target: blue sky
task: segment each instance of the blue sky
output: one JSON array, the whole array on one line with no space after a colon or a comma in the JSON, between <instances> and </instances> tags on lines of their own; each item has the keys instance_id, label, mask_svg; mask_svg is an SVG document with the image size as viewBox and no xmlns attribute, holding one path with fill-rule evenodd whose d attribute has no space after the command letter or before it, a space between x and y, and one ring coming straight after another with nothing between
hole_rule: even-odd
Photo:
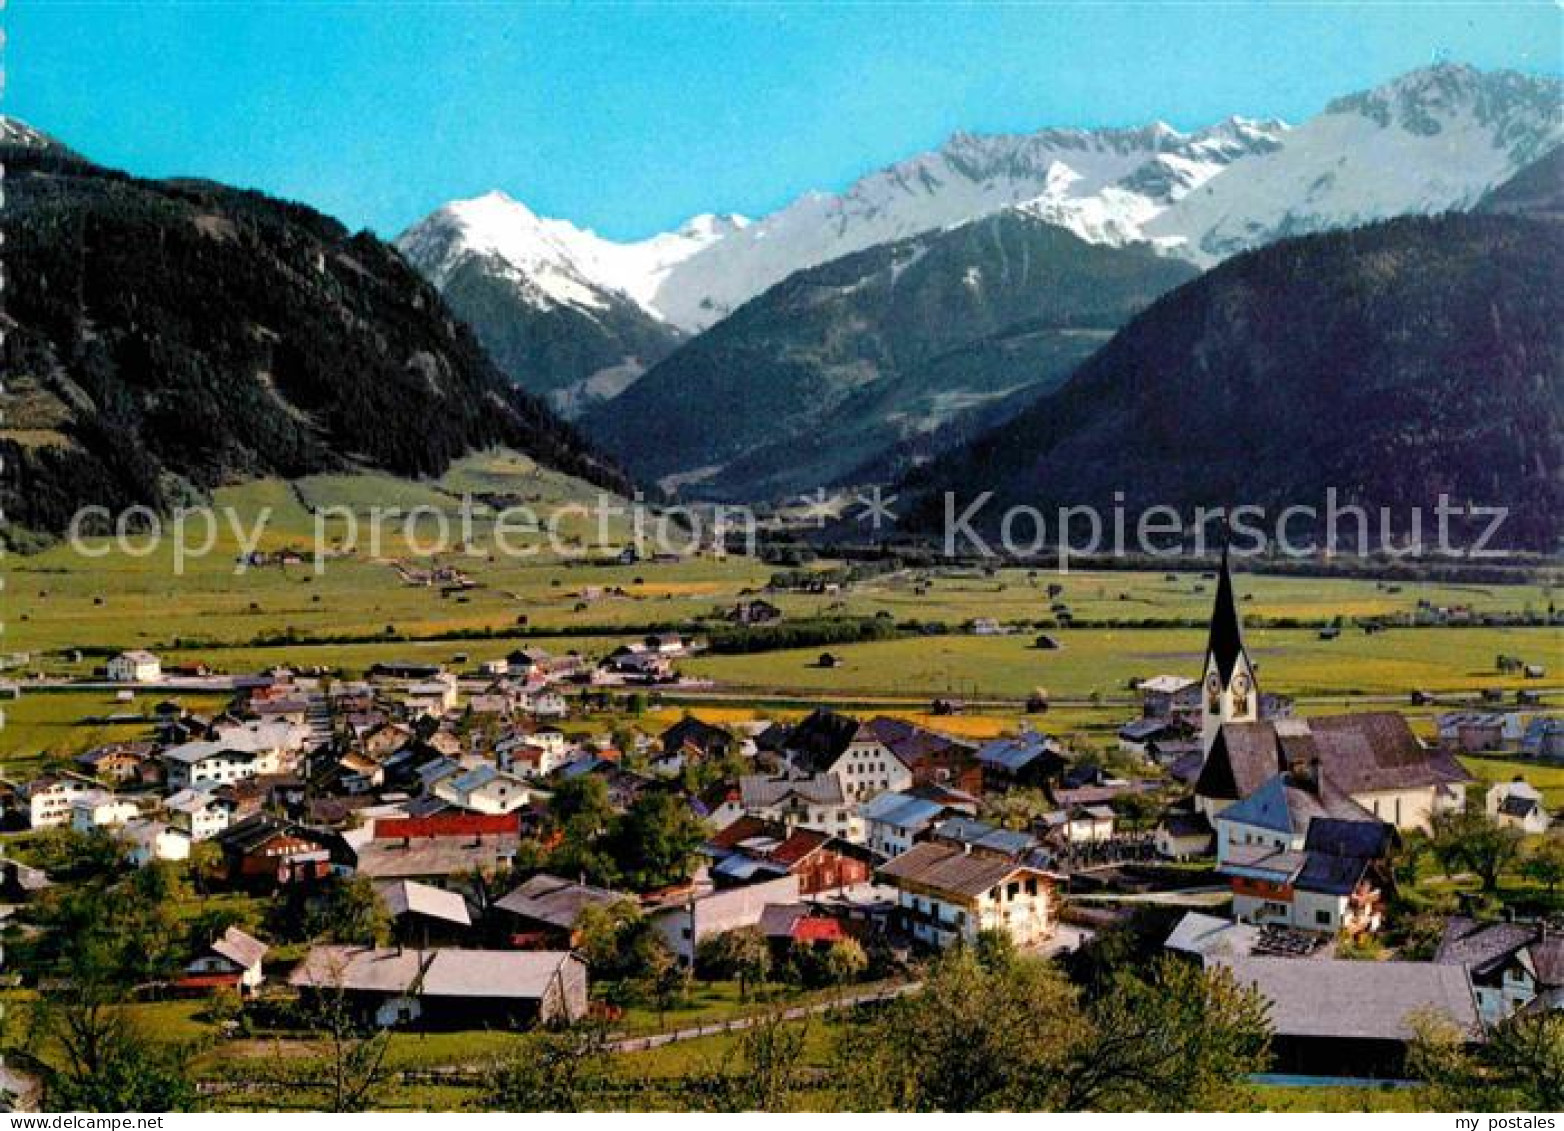
<instances>
[{"instance_id":1,"label":"blue sky","mask_svg":"<svg viewBox=\"0 0 1564 1131\"><path fill-rule=\"evenodd\" d=\"M1137 4L576 4L295 0L288 3L14 0L7 8L5 111L43 128L98 161L147 175L201 175L302 200L355 225L392 234L448 199L501 187L543 214L561 215L619 238L650 234L703 210L764 214L809 189L837 189L863 172L938 143L954 130L1023 131L1050 125L1126 125L1162 118L1185 129L1234 113L1302 120L1332 98L1441 58L1556 75L1561 55L1561 12L1558 6Z\"/></svg>"}]
</instances>

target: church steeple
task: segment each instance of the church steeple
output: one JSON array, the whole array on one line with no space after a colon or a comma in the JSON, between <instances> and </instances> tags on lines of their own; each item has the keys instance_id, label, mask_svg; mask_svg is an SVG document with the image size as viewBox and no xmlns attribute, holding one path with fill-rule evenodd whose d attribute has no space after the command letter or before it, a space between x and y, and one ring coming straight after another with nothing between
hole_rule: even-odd
<instances>
[{"instance_id":1,"label":"church steeple","mask_svg":"<svg viewBox=\"0 0 1564 1131\"><path fill-rule=\"evenodd\" d=\"M1241 627L1231 575L1228 544L1224 542L1215 600L1209 628L1207 653L1205 658L1202 703L1202 734L1204 751L1208 756L1221 727L1226 722L1257 721L1259 693L1252 665L1243 646Z\"/></svg>"}]
</instances>

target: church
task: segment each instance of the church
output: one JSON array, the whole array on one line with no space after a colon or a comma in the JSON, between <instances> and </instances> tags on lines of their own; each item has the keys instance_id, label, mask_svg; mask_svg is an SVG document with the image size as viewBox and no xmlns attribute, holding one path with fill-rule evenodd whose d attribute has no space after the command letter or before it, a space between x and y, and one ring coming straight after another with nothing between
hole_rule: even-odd
<instances>
[{"instance_id":1,"label":"church","mask_svg":"<svg viewBox=\"0 0 1564 1131\"><path fill-rule=\"evenodd\" d=\"M1301 838L1312 815L1344 816L1356 810L1402 830L1427 829L1434 814L1463 808L1466 783L1473 780L1453 756L1422 744L1399 713L1386 711L1299 718L1262 719L1256 669L1245 648L1227 553L1224 549L1205 656L1201 702L1203 762L1195 787L1195 809L1219 828L1219 814L1265 790L1266 800L1276 797Z\"/></svg>"}]
</instances>

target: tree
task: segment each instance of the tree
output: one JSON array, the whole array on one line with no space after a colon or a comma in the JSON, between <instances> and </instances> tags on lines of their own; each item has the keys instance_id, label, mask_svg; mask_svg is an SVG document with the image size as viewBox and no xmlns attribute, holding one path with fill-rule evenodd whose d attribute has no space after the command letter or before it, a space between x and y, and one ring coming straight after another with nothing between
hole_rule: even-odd
<instances>
[{"instance_id":1,"label":"tree","mask_svg":"<svg viewBox=\"0 0 1564 1131\"><path fill-rule=\"evenodd\" d=\"M709 977L730 977L738 981L741 999L748 1001L752 988L765 982L771 973L772 959L769 942L759 928L751 926L730 930L703 940L697 950L697 966Z\"/></svg>"},{"instance_id":2,"label":"tree","mask_svg":"<svg viewBox=\"0 0 1564 1131\"><path fill-rule=\"evenodd\" d=\"M306 919L308 937L341 944L374 945L386 938L389 927L388 913L368 876L339 877L333 875L310 900L310 912Z\"/></svg>"},{"instance_id":3,"label":"tree","mask_svg":"<svg viewBox=\"0 0 1564 1131\"><path fill-rule=\"evenodd\" d=\"M717 1069L695 1074L687 1083L693 1105L702 1110L732 1112L772 1112L792 1110L807 1078L804 1057L809 1035L809 1021L788 1021L781 1011L771 1011L758 1018L744 1031Z\"/></svg>"},{"instance_id":4,"label":"tree","mask_svg":"<svg viewBox=\"0 0 1564 1131\"><path fill-rule=\"evenodd\" d=\"M1521 871L1527 878L1543 886L1550 897L1556 894L1558 888L1564 881L1564 837L1557 835L1549 835L1522 862Z\"/></svg>"},{"instance_id":5,"label":"tree","mask_svg":"<svg viewBox=\"0 0 1564 1131\"><path fill-rule=\"evenodd\" d=\"M373 1109L392 1079L385 1062L390 1046L390 1029L366 1021L356 1012L339 978L302 995L295 1009L295 1026L312 1034L310 1055L294 1061L285 1059L272 1066L275 1087L311 1096L322 1111L338 1112L361 1112Z\"/></svg>"},{"instance_id":6,"label":"tree","mask_svg":"<svg viewBox=\"0 0 1564 1131\"><path fill-rule=\"evenodd\" d=\"M846 937L832 941L821 957L822 972L829 984L838 990L838 997L842 987L862 976L869 964L867 955L861 945L853 938Z\"/></svg>"},{"instance_id":7,"label":"tree","mask_svg":"<svg viewBox=\"0 0 1564 1131\"><path fill-rule=\"evenodd\" d=\"M1432 1104L1437 1110L1550 1111L1564 1110L1564 1014L1549 1010L1515 1016L1501 1023L1475 1053L1468 1049L1469 1038L1442 1014L1426 1012L1413 1019L1414 1037L1408 1053L1408 1073L1428 1083Z\"/></svg>"},{"instance_id":8,"label":"tree","mask_svg":"<svg viewBox=\"0 0 1564 1131\"><path fill-rule=\"evenodd\" d=\"M605 1083L611 1078L608 1031L601 1021L589 1020L560 1031L531 1033L525 1037L521 1051L490 1069L485 1078L483 1107L487 1110L526 1112L574 1112L588 1109L591 1097L600 1094Z\"/></svg>"},{"instance_id":9,"label":"tree","mask_svg":"<svg viewBox=\"0 0 1564 1131\"><path fill-rule=\"evenodd\" d=\"M708 831L682 799L668 792L644 792L619 820L611 836L610 852L624 881L635 890L647 891L688 882Z\"/></svg>"},{"instance_id":10,"label":"tree","mask_svg":"<svg viewBox=\"0 0 1564 1131\"><path fill-rule=\"evenodd\" d=\"M1241 985L1225 967L1207 970L1171 957L1161 957L1146 978L1121 972L1113 991L1092 1002L1086 1018L1093 1033L1079 1051L1066 1083L1065 1109L1134 1110L1234 1110L1242 1098L1243 1080L1267 1065L1270 1034L1266 1001L1254 987Z\"/></svg>"},{"instance_id":11,"label":"tree","mask_svg":"<svg viewBox=\"0 0 1564 1131\"><path fill-rule=\"evenodd\" d=\"M153 1041L134 1027L120 1002L103 994L100 987L78 987L72 993L45 995L31 1008L25 1060L42 1077L49 1110L91 1112L174 1112L194 1110L197 1100L196 1088L184 1067L197 1051L191 1045Z\"/></svg>"},{"instance_id":12,"label":"tree","mask_svg":"<svg viewBox=\"0 0 1564 1131\"><path fill-rule=\"evenodd\" d=\"M1459 811L1437 814L1432 819L1432 839L1433 851L1448 875L1455 866L1465 868L1478 876L1484 892L1497 891L1502 873L1518 858L1523 838L1519 830L1502 826L1477 809L1464 809Z\"/></svg>"}]
</instances>

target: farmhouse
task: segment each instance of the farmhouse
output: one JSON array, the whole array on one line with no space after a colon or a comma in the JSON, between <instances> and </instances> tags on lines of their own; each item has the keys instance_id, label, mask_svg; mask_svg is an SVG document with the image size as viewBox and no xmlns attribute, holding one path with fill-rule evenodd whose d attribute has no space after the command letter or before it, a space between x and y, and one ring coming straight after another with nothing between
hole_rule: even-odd
<instances>
[{"instance_id":1,"label":"farmhouse","mask_svg":"<svg viewBox=\"0 0 1564 1131\"><path fill-rule=\"evenodd\" d=\"M832 774L817 774L807 777L769 777L762 775L745 775L739 782L742 808L746 813L779 821L786 825L797 825L816 829L852 840L861 840L861 825L855 805L849 801L841 779Z\"/></svg>"},{"instance_id":2,"label":"farmhouse","mask_svg":"<svg viewBox=\"0 0 1564 1131\"><path fill-rule=\"evenodd\" d=\"M1275 1071L1395 1079L1405 1076L1405 1051L1415 1035L1414 1022L1422 1014L1441 1015L1476 1042L1482 1033L1470 982L1461 967L1419 962L1373 962L1267 957L1213 958L1206 963L1226 966L1240 984L1253 985L1270 1004Z\"/></svg>"},{"instance_id":3,"label":"farmhouse","mask_svg":"<svg viewBox=\"0 0 1564 1131\"><path fill-rule=\"evenodd\" d=\"M590 907L607 907L632 900L629 896L605 889L570 881L544 872L530 878L495 904L495 909L508 915L511 929L509 940L513 946L571 949L579 943L577 931L582 914Z\"/></svg>"},{"instance_id":4,"label":"farmhouse","mask_svg":"<svg viewBox=\"0 0 1564 1131\"><path fill-rule=\"evenodd\" d=\"M912 771L884 743L874 729L850 717L822 709L815 711L794 727L785 740L784 753L791 773L799 776L832 775L841 782L843 791L850 800L861 802L887 790L901 790L913 784Z\"/></svg>"},{"instance_id":5,"label":"farmhouse","mask_svg":"<svg viewBox=\"0 0 1564 1131\"><path fill-rule=\"evenodd\" d=\"M1026 731L1017 736L995 739L978 748L975 757L981 768L983 789L995 792L1015 787L1044 787L1062 772L1066 764L1058 744L1048 736L1036 732Z\"/></svg>"},{"instance_id":6,"label":"farmhouse","mask_svg":"<svg viewBox=\"0 0 1564 1131\"><path fill-rule=\"evenodd\" d=\"M928 841L881 866L878 876L897 891L896 922L916 942L942 949L959 942L973 943L984 929L1003 931L1019 945L1034 944L1052 935L1055 923L1053 909L1055 876L1015 861Z\"/></svg>"},{"instance_id":7,"label":"farmhouse","mask_svg":"<svg viewBox=\"0 0 1564 1131\"><path fill-rule=\"evenodd\" d=\"M588 974L583 960L568 952L385 948L320 945L311 949L290 977L290 983L306 994L342 993L360 1015L382 1026L415 1026L432 1029L513 1028L540 1023L573 1022L586 1015Z\"/></svg>"},{"instance_id":8,"label":"farmhouse","mask_svg":"<svg viewBox=\"0 0 1564 1131\"><path fill-rule=\"evenodd\" d=\"M882 857L897 856L911 848L915 842L924 838L938 822L957 814L975 816L977 809L977 798L952 790L923 789L913 791L883 793L860 806L859 815L868 849Z\"/></svg>"},{"instance_id":9,"label":"farmhouse","mask_svg":"<svg viewBox=\"0 0 1564 1131\"><path fill-rule=\"evenodd\" d=\"M697 947L703 939L732 930L757 925L767 904L796 902L800 895L798 876L790 874L771 879L720 890L694 890L672 893L659 899L647 901L644 913L676 956L686 964L693 964Z\"/></svg>"},{"instance_id":10,"label":"farmhouse","mask_svg":"<svg viewBox=\"0 0 1564 1131\"><path fill-rule=\"evenodd\" d=\"M175 983L178 990L203 992L225 987L233 988L245 993L253 993L264 981L262 963L270 947L234 926L230 926L185 967L184 976Z\"/></svg>"},{"instance_id":11,"label":"farmhouse","mask_svg":"<svg viewBox=\"0 0 1564 1131\"><path fill-rule=\"evenodd\" d=\"M707 840L704 851L715 861L710 869L712 881L719 888L752 882L758 878L791 875L798 877L800 895L808 896L869 881L872 855L865 849L816 829L790 828L782 823L745 815Z\"/></svg>"},{"instance_id":12,"label":"farmhouse","mask_svg":"<svg viewBox=\"0 0 1564 1131\"><path fill-rule=\"evenodd\" d=\"M1434 962L1463 967L1468 971L1483 1022L1491 1027L1541 998L1549 1008L1557 1008L1564 999L1564 936L1542 924L1514 922L1483 923L1460 915L1447 920Z\"/></svg>"},{"instance_id":13,"label":"farmhouse","mask_svg":"<svg viewBox=\"0 0 1564 1131\"><path fill-rule=\"evenodd\" d=\"M72 819L72 807L76 799L102 790L94 781L70 774L57 773L43 775L24 786L18 796L27 803L30 827L34 829L50 828L69 824Z\"/></svg>"},{"instance_id":14,"label":"farmhouse","mask_svg":"<svg viewBox=\"0 0 1564 1131\"><path fill-rule=\"evenodd\" d=\"M1394 832L1383 822L1318 817L1311 821L1301 847L1296 848L1270 843L1230 844L1217 872L1229 878L1233 893L1233 912L1237 919L1257 924L1270 924L1312 931L1357 933L1378 930L1383 917L1383 892L1389 872L1385 864Z\"/></svg>"},{"instance_id":15,"label":"farmhouse","mask_svg":"<svg viewBox=\"0 0 1564 1131\"><path fill-rule=\"evenodd\" d=\"M168 787L176 790L206 782L216 783L231 782L278 772L289 767L290 757L307 744L311 736L308 727L280 720L227 725L217 728L215 738L190 741L165 749L161 755L166 767Z\"/></svg>"},{"instance_id":16,"label":"farmhouse","mask_svg":"<svg viewBox=\"0 0 1564 1131\"><path fill-rule=\"evenodd\" d=\"M159 658L150 652L142 650L131 650L116 655L108 661L106 671L108 679L115 682L146 683L155 683L163 677Z\"/></svg>"}]
</instances>

